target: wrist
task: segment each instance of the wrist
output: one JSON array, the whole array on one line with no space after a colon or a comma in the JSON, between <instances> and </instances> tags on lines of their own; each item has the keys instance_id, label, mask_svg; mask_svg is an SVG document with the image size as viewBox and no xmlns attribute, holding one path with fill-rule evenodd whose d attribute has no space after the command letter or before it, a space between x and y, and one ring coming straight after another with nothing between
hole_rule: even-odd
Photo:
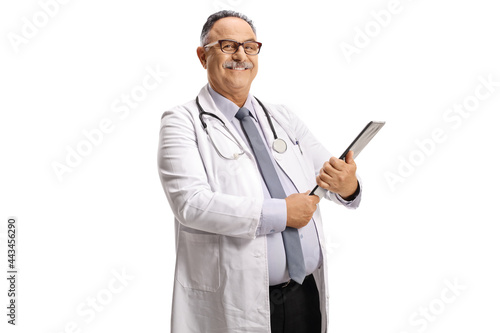
<instances>
[{"instance_id":1,"label":"wrist","mask_svg":"<svg viewBox=\"0 0 500 333\"><path fill-rule=\"evenodd\" d=\"M359 183L357 180L356 186L354 190L350 192L342 194L340 192L339 194L342 198L343 199L347 201L351 201L355 199L358 195L360 191L360 188Z\"/></svg>"}]
</instances>

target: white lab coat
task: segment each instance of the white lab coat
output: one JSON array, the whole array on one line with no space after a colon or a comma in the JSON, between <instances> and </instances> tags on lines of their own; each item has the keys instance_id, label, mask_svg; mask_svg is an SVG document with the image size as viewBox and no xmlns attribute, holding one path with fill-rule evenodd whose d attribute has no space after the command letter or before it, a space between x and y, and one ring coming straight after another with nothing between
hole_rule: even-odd
<instances>
[{"instance_id":1,"label":"white lab coat","mask_svg":"<svg viewBox=\"0 0 500 333\"><path fill-rule=\"evenodd\" d=\"M171 329L173 333L228 332L270 332L270 313L267 250L266 236L255 237L261 213L263 198L262 183L256 162L249 147L240 139L246 153L234 161L223 159L216 152L200 122L198 109L194 100L164 113L161 123L158 160L161 182L175 217L176 247L176 261L172 308ZM286 141L288 148L282 155L273 151L274 158L301 193L311 189L316 185L315 178L323 164L332 156L313 136L299 119L282 105L264 104L271 115L278 137ZM322 332L327 332L328 296L325 241L319 207L314 214L320 244L324 258L322 266L313 273L319 290L322 316ZM238 134L215 105L205 85L198 95L200 103L205 111L213 113L225 121L230 131L239 139ZM269 147L274 138L262 108L254 99L255 108ZM220 132L214 131L218 148L228 152L239 150L231 140L220 140ZM221 126L220 122L212 117L203 117L208 126L216 130ZM331 192L325 198L339 202Z\"/></svg>"}]
</instances>

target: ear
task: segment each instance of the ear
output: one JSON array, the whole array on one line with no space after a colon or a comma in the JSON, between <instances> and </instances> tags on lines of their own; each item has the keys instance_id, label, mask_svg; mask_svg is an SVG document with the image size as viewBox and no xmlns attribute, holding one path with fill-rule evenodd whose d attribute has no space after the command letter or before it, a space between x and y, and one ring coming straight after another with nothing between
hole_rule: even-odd
<instances>
[{"instance_id":1,"label":"ear","mask_svg":"<svg viewBox=\"0 0 500 333\"><path fill-rule=\"evenodd\" d=\"M203 67L206 69L206 52L204 47L200 46L197 49L197 55Z\"/></svg>"}]
</instances>

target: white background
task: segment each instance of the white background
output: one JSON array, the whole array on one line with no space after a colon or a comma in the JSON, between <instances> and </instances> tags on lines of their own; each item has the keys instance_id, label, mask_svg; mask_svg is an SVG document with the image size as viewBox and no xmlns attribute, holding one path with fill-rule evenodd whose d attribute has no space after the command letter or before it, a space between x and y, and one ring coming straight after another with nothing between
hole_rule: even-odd
<instances>
[{"instance_id":1,"label":"white background","mask_svg":"<svg viewBox=\"0 0 500 333\"><path fill-rule=\"evenodd\" d=\"M22 36L22 27L42 10L39 1L25 0L0 4L1 39L0 86L0 159L0 238L2 271L6 272L6 228L8 215L18 217L18 326L7 325L7 280L0 279L1 332L37 332L48 333L71 332L169 332L174 262L173 216L158 179L156 160L160 116L164 110L193 99L207 79L195 53L203 23L210 14L222 7L241 11L253 19L263 46L259 59L259 73L251 91L263 101L289 105L337 156L369 120L385 120L387 124L356 161L364 186L362 206L354 212L325 201L321 205L328 243L330 298L330 331L339 333L360 332L498 332L500 306L499 235L497 202L500 86L493 87L493 92L456 126L443 118L448 109L473 97L482 77L500 82L500 57L498 7L490 0L459 1L401 0L398 11L380 31L372 30L369 43L348 59L341 51L341 42L354 44L358 29L376 28L371 12L386 9L390 1L252 1L248 0L192 1L71 1L62 5L45 23L40 15L38 32L15 48L8 37ZM86 138L82 133L96 128L103 119L110 119L114 126L81 162L59 180L52 166L54 162L65 163L68 146L74 149ZM113 110L113 103L142 83L149 66L170 74L122 120ZM428 141L435 129L441 129L447 139L420 153L416 141ZM106 291L118 271L133 277L113 295ZM91 309L86 302L97 297L106 303L91 315L82 316L76 309ZM466 287L456 295L447 290L447 281ZM418 315L418 310L431 307L431 320ZM388 173L401 177L390 187ZM413 171L401 161L414 160ZM441 302L442 293L454 301ZM420 317L419 324L409 322Z\"/></svg>"}]
</instances>

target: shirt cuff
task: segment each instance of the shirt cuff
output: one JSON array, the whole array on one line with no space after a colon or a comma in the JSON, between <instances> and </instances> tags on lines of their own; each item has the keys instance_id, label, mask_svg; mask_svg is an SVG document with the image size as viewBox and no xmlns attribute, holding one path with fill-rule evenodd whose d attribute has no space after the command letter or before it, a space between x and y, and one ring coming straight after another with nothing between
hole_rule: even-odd
<instances>
[{"instance_id":1,"label":"shirt cuff","mask_svg":"<svg viewBox=\"0 0 500 333\"><path fill-rule=\"evenodd\" d=\"M261 213L261 217L257 228L256 235L257 236L280 232L285 231L287 218L286 201L283 199L274 199L266 199L263 201L263 205Z\"/></svg>"},{"instance_id":2,"label":"shirt cuff","mask_svg":"<svg viewBox=\"0 0 500 333\"><path fill-rule=\"evenodd\" d=\"M361 187L359 181L358 182L358 186L355 192L351 197L350 200L346 200L343 198L337 193L335 193L335 195L337 198L343 205L348 206L354 202L356 201L356 200L359 196L361 189Z\"/></svg>"}]
</instances>

